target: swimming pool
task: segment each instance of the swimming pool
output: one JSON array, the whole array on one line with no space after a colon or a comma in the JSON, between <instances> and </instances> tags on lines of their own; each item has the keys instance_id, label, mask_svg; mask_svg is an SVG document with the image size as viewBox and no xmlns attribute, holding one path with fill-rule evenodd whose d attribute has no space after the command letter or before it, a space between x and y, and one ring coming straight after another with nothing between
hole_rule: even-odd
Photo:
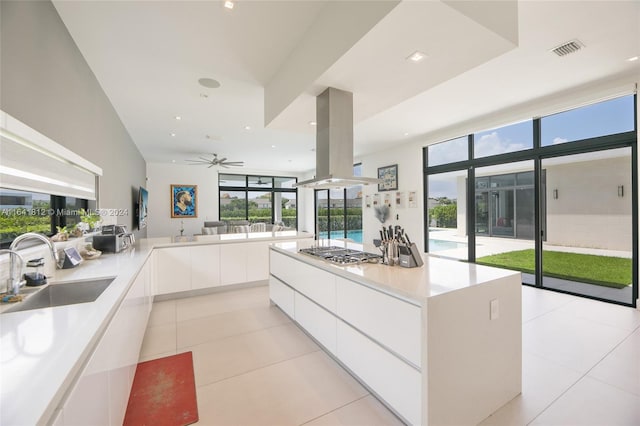
<instances>
[{"instance_id":1,"label":"swimming pool","mask_svg":"<svg viewBox=\"0 0 640 426\"><path fill-rule=\"evenodd\" d=\"M347 233L347 237L357 243L362 243L362 230L348 230ZM333 239L344 238L344 233L343 229L338 231L332 231L330 238ZM320 232L319 235L320 238L327 238L327 232Z\"/></svg>"},{"instance_id":2,"label":"swimming pool","mask_svg":"<svg viewBox=\"0 0 640 426\"><path fill-rule=\"evenodd\" d=\"M460 248L467 247L467 243L461 243L452 241L433 239L429 239L429 251L432 252L447 250Z\"/></svg>"}]
</instances>

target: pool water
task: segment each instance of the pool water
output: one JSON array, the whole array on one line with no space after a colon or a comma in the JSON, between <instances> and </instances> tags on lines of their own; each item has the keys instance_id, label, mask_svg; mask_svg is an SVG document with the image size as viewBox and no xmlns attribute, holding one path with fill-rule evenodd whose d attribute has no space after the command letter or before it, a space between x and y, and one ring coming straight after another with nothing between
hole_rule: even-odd
<instances>
[{"instance_id":1,"label":"pool water","mask_svg":"<svg viewBox=\"0 0 640 426\"><path fill-rule=\"evenodd\" d=\"M347 237L357 243L362 243L362 230L348 230L347 233ZM338 231L332 231L330 238L333 239L344 238L344 233L343 229ZM320 232L319 235L320 238L327 238L327 232Z\"/></svg>"},{"instance_id":2,"label":"pool water","mask_svg":"<svg viewBox=\"0 0 640 426\"><path fill-rule=\"evenodd\" d=\"M468 246L466 243L462 243L451 241L442 240L434 239L429 239L429 251L432 252L447 250L461 248Z\"/></svg>"}]
</instances>

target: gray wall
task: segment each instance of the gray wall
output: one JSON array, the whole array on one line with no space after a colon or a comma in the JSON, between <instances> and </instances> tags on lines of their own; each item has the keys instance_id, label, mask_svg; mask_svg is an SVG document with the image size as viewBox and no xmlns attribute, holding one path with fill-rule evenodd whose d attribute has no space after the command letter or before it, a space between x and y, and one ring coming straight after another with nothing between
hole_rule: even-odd
<instances>
[{"instance_id":1,"label":"gray wall","mask_svg":"<svg viewBox=\"0 0 640 426\"><path fill-rule=\"evenodd\" d=\"M128 215L115 218L117 223L126 224L133 230L135 213L134 206L139 186L145 186L146 163L67 30L54 7L50 1L9 1L1 0L0 8L0 109L102 168L103 175L100 181L100 208L128 209ZM146 236L145 229L138 236Z\"/></svg>"}]
</instances>

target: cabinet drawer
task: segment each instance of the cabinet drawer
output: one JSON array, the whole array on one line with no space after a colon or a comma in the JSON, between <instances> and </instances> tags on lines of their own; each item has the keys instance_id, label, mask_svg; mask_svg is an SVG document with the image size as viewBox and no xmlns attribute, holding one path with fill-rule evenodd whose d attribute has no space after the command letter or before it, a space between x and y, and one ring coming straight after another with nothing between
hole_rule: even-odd
<instances>
[{"instance_id":1,"label":"cabinet drawer","mask_svg":"<svg viewBox=\"0 0 640 426\"><path fill-rule=\"evenodd\" d=\"M292 258L288 256L272 251L270 262L270 272L279 279L322 306L335 313L336 305L336 287L335 289L336 276L330 273Z\"/></svg>"},{"instance_id":2,"label":"cabinet drawer","mask_svg":"<svg viewBox=\"0 0 640 426\"><path fill-rule=\"evenodd\" d=\"M294 291L276 278L271 276L269 280L269 294L271 301L277 305L288 315L293 319L295 314L294 305Z\"/></svg>"},{"instance_id":3,"label":"cabinet drawer","mask_svg":"<svg viewBox=\"0 0 640 426\"><path fill-rule=\"evenodd\" d=\"M413 425L421 425L421 373L396 357L342 321L337 320L337 357L354 373L402 416Z\"/></svg>"},{"instance_id":4,"label":"cabinet drawer","mask_svg":"<svg viewBox=\"0 0 640 426\"><path fill-rule=\"evenodd\" d=\"M362 285L337 277L336 282L336 289L337 311L338 316L378 342L405 358L418 367L421 367L421 308Z\"/></svg>"},{"instance_id":5,"label":"cabinet drawer","mask_svg":"<svg viewBox=\"0 0 640 426\"><path fill-rule=\"evenodd\" d=\"M299 293L295 292L294 298L295 302L295 320L310 334L332 353L336 354L336 317L311 301Z\"/></svg>"}]
</instances>

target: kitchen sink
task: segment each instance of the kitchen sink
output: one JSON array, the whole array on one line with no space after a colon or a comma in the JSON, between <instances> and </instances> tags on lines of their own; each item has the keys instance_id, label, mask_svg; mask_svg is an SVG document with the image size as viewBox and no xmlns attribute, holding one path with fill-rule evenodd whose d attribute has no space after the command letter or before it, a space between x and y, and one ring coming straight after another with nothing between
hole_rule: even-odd
<instances>
[{"instance_id":1,"label":"kitchen sink","mask_svg":"<svg viewBox=\"0 0 640 426\"><path fill-rule=\"evenodd\" d=\"M95 301L112 282L114 277L109 278L104 278L51 284L45 288L32 295L27 297L24 301L4 311L6 313L60 306L91 302Z\"/></svg>"}]
</instances>

